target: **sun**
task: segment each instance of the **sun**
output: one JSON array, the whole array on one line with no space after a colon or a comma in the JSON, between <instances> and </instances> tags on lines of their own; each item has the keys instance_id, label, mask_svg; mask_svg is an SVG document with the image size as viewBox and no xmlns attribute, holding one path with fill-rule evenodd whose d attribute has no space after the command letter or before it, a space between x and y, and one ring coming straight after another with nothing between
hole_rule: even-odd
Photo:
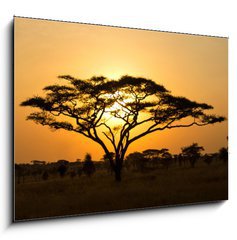
<instances>
[{"instance_id":1,"label":"sun","mask_svg":"<svg viewBox=\"0 0 237 240\"><path fill-rule=\"evenodd\" d=\"M105 76L106 76L111 79L119 79L121 76L126 75L126 74L127 73L122 70L116 69L116 71L114 70L108 71L107 69Z\"/></svg>"},{"instance_id":2,"label":"sun","mask_svg":"<svg viewBox=\"0 0 237 240\"><path fill-rule=\"evenodd\" d=\"M116 126L120 124L124 123L124 122L123 118L129 113L128 103L130 103L134 101L134 99L129 95L125 93L120 91L116 91L114 94L110 94L107 96L105 97L116 99L113 105L105 109L104 118L107 123L108 124L112 126Z\"/></svg>"}]
</instances>

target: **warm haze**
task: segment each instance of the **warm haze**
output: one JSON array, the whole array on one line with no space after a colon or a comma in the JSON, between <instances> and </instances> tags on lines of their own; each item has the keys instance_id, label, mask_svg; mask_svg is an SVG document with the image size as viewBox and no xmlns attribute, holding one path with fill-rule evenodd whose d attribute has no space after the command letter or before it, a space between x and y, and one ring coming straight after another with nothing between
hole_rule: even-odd
<instances>
[{"instance_id":1,"label":"warm haze","mask_svg":"<svg viewBox=\"0 0 237 240\"><path fill-rule=\"evenodd\" d=\"M78 134L62 130L53 132L46 128L24 119L33 109L20 107L19 104L27 98L36 95L43 95L42 88L58 82L57 76L67 74L81 78L88 78L102 75L115 80L126 74L148 78L163 85L175 95L183 96L196 101L211 104L214 108L213 113L228 117L227 98L227 38L219 38L167 33L151 31L145 31L71 23L63 23L51 21L15 18L15 76L15 159L17 163L28 162L34 159L39 159L47 161L55 161L59 159L66 159L73 162L78 158L83 158L86 152L90 152L94 160L99 160L103 154L103 150L95 143ZM141 139L130 146L128 152L141 151L150 148L169 148L172 153L179 152L181 147L196 142L205 147L206 152L213 152L227 145L227 121L221 123L200 128L196 127L167 130L162 132L156 132Z\"/></svg>"}]
</instances>

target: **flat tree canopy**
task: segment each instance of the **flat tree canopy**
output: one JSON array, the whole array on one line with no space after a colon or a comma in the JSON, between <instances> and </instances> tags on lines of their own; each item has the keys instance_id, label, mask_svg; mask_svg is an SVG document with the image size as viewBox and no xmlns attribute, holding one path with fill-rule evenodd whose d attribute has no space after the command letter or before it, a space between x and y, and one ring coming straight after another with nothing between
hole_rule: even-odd
<instances>
[{"instance_id":1,"label":"flat tree canopy","mask_svg":"<svg viewBox=\"0 0 237 240\"><path fill-rule=\"evenodd\" d=\"M200 146L196 143L193 143L192 145L181 148L182 152L182 156L188 159L189 159L189 161L192 167L194 167L198 158L201 156L201 152L204 151L204 147Z\"/></svg>"},{"instance_id":2,"label":"flat tree canopy","mask_svg":"<svg viewBox=\"0 0 237 240\"><path fill-rule=\"evenodd\" d=\"M164 86L158 84L152 80L139 77L134 77L126 75L117 80L111 80L101 76L83 80L67 75L63 75L58 78L66 81L65 85L52 85L44 87L45 97L35 96L21 103L21 106L32 106L40 110L32 113L26 118L39 124L46 125L55 130L62 129L75 132L83 135L98 143L104 150L106 156L111 156L111 147L116 156L109 159L111 166L115 173L115 180L121 181L121 171L125 155L128 148L131 143L153 132L167 129L196 126L203 126L224 121L225 117L207 114L204 112L214 108L206 103L199 103L190 100L184 97L173 96ZM185 118L190 122L183 121Z\"/></svg>"}]
</instances>

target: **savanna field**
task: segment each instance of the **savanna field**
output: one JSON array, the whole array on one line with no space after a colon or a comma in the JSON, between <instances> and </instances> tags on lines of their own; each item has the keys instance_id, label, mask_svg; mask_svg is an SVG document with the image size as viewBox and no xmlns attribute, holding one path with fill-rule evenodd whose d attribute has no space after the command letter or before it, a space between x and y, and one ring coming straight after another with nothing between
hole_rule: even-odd
<instances>
[{"instance_id":1,"label":"savanna field","mask_svg":"<svg viewBox=\"0 0 237 240\"><path fill-rule=\"evenodd\" d=\"M133 169L123 169L121 182L114 181L114 175L105 169L97 169L94 174L89 177L85 174L73 176L66 174L62 177L56 175L45 178L35 179L31 177L25 177L24 180L19 182L16 176L15 183L15 220L24 220L28 219L80 214L109 211L124 210L137 208L156 207L179 204L185 204L199 202L224 200L228 198L228 164L221 161L213 161L210 165L200 161L195 167L185 166L181 166L174 164L167 169L163 168L148 169L144 171L137 171Z\"/></svg>"}]
</instances>

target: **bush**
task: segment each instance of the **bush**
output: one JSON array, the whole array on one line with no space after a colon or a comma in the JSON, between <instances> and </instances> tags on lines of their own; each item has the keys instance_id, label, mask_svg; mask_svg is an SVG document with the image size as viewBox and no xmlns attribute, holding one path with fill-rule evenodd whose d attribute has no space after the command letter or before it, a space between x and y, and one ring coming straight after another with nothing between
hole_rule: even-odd
<instances>
[{"instance_id":1,"label":"bush","mask_svg":"<svg viewBox=\"0 0 237 240\"><path fill-rule=\"evenodd\" d=\"M67 166L64 164L60 164L62 165L59 165L58 170L58 174L59 172L60 177L64 177L67 171Z\"/></svg>"},{"instance_id":2,"label":"bush","mask_svg":"<svg viewBox=\"0 0 237 240\"><path fill-rule=\"evenodd\" d=\"M95 170L95 167L93 162L92 159L91 155L88 152L85 157L85 159L83 165L83 169L82 169L85 174L89 177L93 174L94 174Z\"/></svg>"}]
</instances>

